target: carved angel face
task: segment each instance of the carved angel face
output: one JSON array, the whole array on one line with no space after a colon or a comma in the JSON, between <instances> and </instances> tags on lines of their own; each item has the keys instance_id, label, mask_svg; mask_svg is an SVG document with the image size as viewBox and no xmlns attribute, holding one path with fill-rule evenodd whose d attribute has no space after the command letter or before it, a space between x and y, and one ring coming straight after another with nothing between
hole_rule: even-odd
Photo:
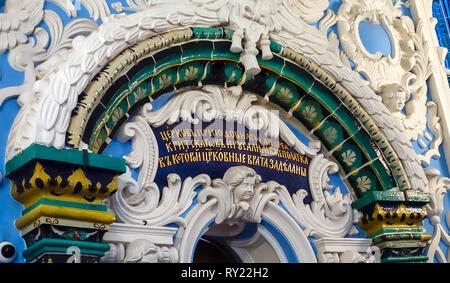
<instances>
[{"instance_id":1,"label":"carved angel face","mask_svg":"<svg viewBox=\"0 0 450 283\"><path fill-rule=\"evenodd\" d=\"M234 188L234 193L233 191L235 203L236 202L247 201L247 202L252 198L254 191L254 187L256 183L256 178L257 177L253 176L251 177L247 177L241 184Z\"/></svg>"},{"instance_id":2,"label":"carved angel face","mask_svg":"<svg viewBox=\"0 0 450 283\"><path fill-rule=\"evenodd\" d=\"M397 84L391 84L393 85L388 85L383 88L382 90L381 97L382 95L382 100L385 105L392 113L396 113L401 111L405 106L406 96L407 98L405 90L399 85Z\"/></svg>"},{"instance_id":3,"label":"carved angel face","mask_svg":"<svg viewBox=\"0 0 450 283\"><path fill-rule=\"evenodd\" d=\"M397 92L397 94L392 97L391 103L392 107L391 108L397 112L399 112L404 108L405 104L405 93L402 89L401 91Z\"/></svg>"},{"instance_id":4,"label":"carved angel face","mask_svg":"<svg viewBox=\"0 0 450 283\"><path fill-rule=\"evenodd\" d=\"M255 186L262 178L252 169L248 167L244 166L237 166L235 167L230 167L224 175L224 180L230 187L233 193L234 203L248 202L253 198Z\"/></svg>"}]
</instances>

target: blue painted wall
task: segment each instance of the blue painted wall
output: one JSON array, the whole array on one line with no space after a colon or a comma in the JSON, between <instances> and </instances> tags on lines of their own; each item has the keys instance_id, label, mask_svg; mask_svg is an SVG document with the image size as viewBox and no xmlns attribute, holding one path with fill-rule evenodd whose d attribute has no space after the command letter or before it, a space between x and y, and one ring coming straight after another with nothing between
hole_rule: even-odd
<instances>
[{"instance_id":1,"label":"blue painted wall","mask_svg":"<svg viewBox=\"0 0 450 283\"><path fill-rule=\"evenodd\" d=\"M0 108L0 171L3 176L3 179L0 184L0 241L11 241L17 248L19 253L24 250L25 246L20 234L14 227L14 219L20 218L22 206L11 198L10 193L10 183L4 176L4 162L7 137L15 116L19 112L19 107L15 99L8 99ZM360 26L360 32L363 43L369 52L374 53L378 51L385 55L391 53L391 46L388 36L381 26L365 23ZM16 71L10 67L7 60L9 52L0 55L0 88L20 85L23 81L24 77L22 73ZM131 146L130 142L123 144L114 139L104 153L120 157L127 154L131 150ZM444 155L441 148L441 159L432 161L431 167L436 168L442 172L442 176L450 177L446 164ZM62 9L46 0L44 8L56 11L65 25L74 19L69 18ZM346 188L339 176L336 174L331 177L332 183L341 188L343 192L348 193ZM79 17L89 18L89 14L85 7L77 4ZM340 0L330 0L330 9L336 12L341 4ZM445 212L450 210L450 198L448 193L444 199ZM424 226L431 235L433 232L433 227L427 219ZM115 2L121 2L126 7L126 0L112 0L108 2L111 9L111 4ZM419 152L423 151L417 143L413 143L415 149ZM444 253L447 254L449 246L441 245ZM3 11L4 0L0 0L0 12ZM16 258L15 262L24 262L20 255ZM410 15L409 10L405 8L403 10L405 15ZM159 105L164 104L164 98L158 101ZM137 177L138 173L135 169L132 174ZM48 29L43 22L39 26ZM444 214L440 222L445 223ZM363 237L365 232L363 232L357 237ZM332 27L331 30L336 32L336 27ZM448 232L449 227L444 225ZM300 133L301 139L305 139ZM97 23L101 23L100 19Z\"/></svg>"}]
</instances>

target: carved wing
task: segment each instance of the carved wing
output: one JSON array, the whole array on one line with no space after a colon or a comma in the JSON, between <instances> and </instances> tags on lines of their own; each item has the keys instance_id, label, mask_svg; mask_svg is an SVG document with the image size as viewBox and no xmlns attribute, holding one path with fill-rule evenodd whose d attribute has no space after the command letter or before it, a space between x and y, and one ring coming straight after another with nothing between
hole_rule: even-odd
<instances>
[{"instance_id":1,"label":"carved wing","mask_svg":"<svg viewBox=\"0 0 450 283\"><path fill-rule=\"evenodd\" d=\"M316 28L305 23L306 22L310 22L314 19L319 19L324 16L324 10L327 8L322 4L329 1L297 0L283 0L277 12L273 14L273 21L279 27L275 27L275 31L270 34L270 39L285 46L289 46L303 54L324 54L329 47L329 43L326 37L321 35ZM302 10L303 6L306 7L310 6L309 9ZM306 4L308 2L314 3L314 6ZM313 13L310 16L306 11L308 10ZM325 7L323 9L318 7Z\"/></svg>"},{"instance_id":2,"label":"carved wing","mask_svg":"<svg viewBox=\"0 0 450 283\"><path fill-rule=\"evenodd\" d=\"M300 16L304 21L308 23L312 23L316 22L321 19L324 15L324 11L328 8L329 4L329 0L284 0L283 2L291 7L293 13Z\"/></svg>"},{"instance_id":3,"label":"carved wing","mask_svg":"<svg viewBox=\"0 0 450 283\"><path fill-rule=\"evenodd\" d=\"M27 36L31 34L42 19L44 14L43 9L44 1L42 0L16 1L18 0L7 0L4 7L5 13L0 14L0 54L19 45L27 42Z\"/></svg>"}]
</instances>

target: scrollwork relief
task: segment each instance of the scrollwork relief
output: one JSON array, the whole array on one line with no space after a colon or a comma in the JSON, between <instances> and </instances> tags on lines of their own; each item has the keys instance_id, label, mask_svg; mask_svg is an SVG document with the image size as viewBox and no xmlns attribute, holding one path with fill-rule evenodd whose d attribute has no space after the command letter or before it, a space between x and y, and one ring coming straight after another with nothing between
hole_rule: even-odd
<instances>
[{"instance_id":1,"label":"scrollwork relief","mask_svg":"<svg viewBox=\"0 0 450 283\"><path fill-rule=\"evenodd\" d=\"M426 32L423 22L414 23L398 11L402 1L379 0L375 1L345 0L336 15L328 10L328 1L298 0L261 1L246 0L228 1L177 0L161 1L127 0L128 8L118 4L112 6L118 11L131 10L139 13L131 15L112 15L105 0L80 1L94 20L103 19L101 28L90 19L76 19L64 27L58 14L43 8L44 0L20 1L7 0L4 13L0 14L0 35L7 39L0 44L0 53L9 50L9 63L15 69L26 73L23 85L0 90L0 106L6 98L18 96L21 108L11 131L6 154L7 161L33 142L63 148L69 118L80 94L88 83L105 64L125 48L151 36L182 27L201 26L232 28L235 32L231 50L239 54L249 76L259 71L255 56L261 52L263 59L271 58L269 44L271 40L297 51L328 72L349 91L372 117L394 148L405 167L413 189L433 192L435 176L430 178L430 188L422 166L429 166L431 158L439 157L439 147L444 137L436 105L427 101L427 81L433 68L425 55L433 51L423 37ZM262 116L243 113L262 113L258 105L252 105L255 99L238 88L226 90L205 87L196 107L181 110L182 101L172 104L175 115L164 120L148 107L147 112L123 128L122 140L132 139L134 148L126 160L131 168L141 168L141 174L136 182L129 173L121 178L123 189L117 197L115 209L122 210L121 221L142 224L150 213L153 225L162 225L168 221L183 224L179 213L189 206L194 194L192 186L201 185L212 188L207 176L182 181L174 175L169 176L168 185L163 191L162 203L158 203L159 189L153 182L156 166L152 160L157 154L150 127L180 118L193 123L197 109L212 107L216 112L202 113L204 119L216 119L218 114L253 127L267 127L268 132L281 137L299 152L314 157L318 165L310 175L316 177L311 191L314 201L308 206L303 205L305 190L300 190L292 197L277 186L273 191L284 205L290 208L298 223L311 227L307 232L315 236L353 234L353 220L349 196L343 196L337 187L332 195L326 181L327 174L335 173L335 167L317 155L321 144L313 142L308 146L302 144L280 124L273 124L270 115ZM360 42L356 22L365 21L382 24L393 40L394 52L392 57L367 53ZM419 139L423 134L427 124L434 136L427 151L420 155L415 153L409 141ZM50 0L63 9L69 17L75 17L78 11L71 1ZM171 217L162 220L163 205L173 206ZM348 57L356 64L356 70L364 74L369 84L350 68ZM339 38L332 32L327 36L329 28L338 22ZM244 201L236 213L246 215ZM138 148L153 146L152 150L144 154ZM38 26L42 21L50 28L48 32ZM330 226L329 219L334 219L337 226ZM318 22L320 29L308 24ZM339 49L340 42L345 52Z\"/></svg>"},{"instance_id":2,"label":"scrollwork relief","mask_svg":"<svg viewBox=\"0 0 450 283\"><path fill-rule=\"evenodd\" d=\"M186 224L180 216L191 204L194 197L198 196L199 202L205 205L212 199L217 203L217 225L227 220L230 224L241 221L260 223L261 214L267 202L282 203L297 222L304 227L308 235L319 237L331 236L340 237L355 233L356 229L353 225L359 216L352 210L350 196L341 194L340 188L330 187L328 174L338 173L338 165L328 160L321 154L317 154L319 142L312 142L313 149L301 143L279 118L265 120L264 124L254 120L250 123L249 110L256 109L261 114L256 117L267 117L270 112L261 106L256 105L254 96L242 92L240 88L222 89L218 87L205 87L201 89L182 92L167 102L163 108L152 112L150 105L144 106L136 117L122 127L119 132L119 137L132 138L133 150L126 159L129 165L141 169L138 183L133 179L130 172L119 178L119 191L110 198L110 207L117 216L119 221L135 224L162 225L174 222L182 226ZM305 205L303 199L309 193L301 188L292 196L285 187L273 181L262 183L261 178L253 169L245 166L230 167L222 179L211 180L208 175L202 174L182 181L177 174L168 175L168 186L162 190L162 197L159 205L160 192L153 180L157 167L155 163L148 160L154 158L158 151L151 128L182 121L198 123L198 116L207 121L222 118L245 122L246 127L274 131L269 135L280 136L299 152L312 157L309 168L309 179L312 201L311 205ZM199 185L203 188L198 194L194 191Z\"/></svg>"},{"instance_id":3,"label":"scrollwork relief","mask_svg":"<svg viewBox=\"0 0 450 283\"><path fill-rule=\"evenodd\" d=\"M76 105L78 96L98 71L121 51L139 41L164 32L182 27L202 26L214 27L219 26L230 28L234 22L236 31L240 29L247 43L241 44L238 31L232 45L241 51L241 58L248 57L254 62L254 55L261 52L266 59L272 55L267 52L268 39L289 47L305 56L326 71L351 92L376 122L378 126L398 153L401 161L405 163L406 170L413 189L426 189L426 182L416 154L406 138L401 134L403 130L393 123L388 109L384 106L379 98L347 64L342 63L341 58L342 53L336 55L324 29L335 21L332 14L328 13L319 24L321 31L308 23L319 20L328 6L328 1L309 1L305 0L299 1L285 0L265 5L243 0L226 2L220 1L210 1L187 1L128 1L131 7L133 3L139 6L140 12L129 15L122 14L105 17L101 26L97 31L91 33L88 40L78 37L74 42L77 48L72 48L58 68L47 68L47 75L26 88L30 93L15 121L8 141L6 159L8 160L32 143L37 143L58 148L64 147L66 134L71 112ZM258 71L257 65L248 64L247 69L252 73ZM234 12L238 17L231 17Z\"/></svg>"},{"instance_id":4,"label":"scrollwork relief","mask_svg":"<svg viewBox=\"0 0 450 283\"><path fill-rule=\"evenodd\" d=\"M128 243L110 243L110 249L100 261L104 263L111 262L136 263L174 263L178 262L178 253L175 248L165 245L157 245L146 239L138 239Z\"/></svg>"},{"instance_id":5,"label":"scrollwork relief","mask_svg":"<svg viewBox=\"0 0 450 283\"><path fill-rule=\"evenodd\" d=\"M391 113L392 117L402 124L409 139L416 140L423 135L426 127L426 112L427 90L426 81L431 76L432 66L428 59L429 46L425 42L422 35L423 31L422 24L418 23L416 28L410 17L402 15L401 6L405 4L401 1L378 0L374 1L363 1L345 0L340 7L338 13L338 28L340 40L345 54L356 64L355 69L367 78L369 86L382 97L382 101ZM392 54L383 55L379 52L373 54L366 50L360 37L359 28L360 23L365 21L381 25L388 35L392 46ZM406 114L400 113L406 106Z\"/></svg>"},{"instance_id":6,"label":"scrollwork relief","mask_svg":"<svg viewBox=\"0 0 450 283\"><path fill-rule=\"evenodd\" d=\"M261 177L251 168L244 166L236 166L228 169L225 173L223 179L217 179L213 180L210 186L206 187L198 193L199 202L203 204L212 201L217 203L217 214L215 221L218 225L225 221L232 225L234 221L243 222L248 222L259 223L261 220L261 213L268 202L278 202L278 197L274 192L275 188L280 185L273 181L266 183L261 183Z\"/></svg>"},{"instance_id":7,"label":"scrollwork relief","mask_svg":"<svg viewBox=\"0 0 450 283\"><path fill-rule=\"evenodd\" d=\"M444 209L444 197L450 190L450 179L445 177L440 177L439 171L435 169L428 169L426 172L430 182L430 190L432 202L426 206L428 216L434 229L430 244L427 248L427 255L429 258L429 262L434 262L435 256L440 263L448 263L450 260L450 254L445 255L440 245L442 241L448 246L450 245L450 237L443 225L441 221L441 215L443 215ZM446 221L448 226L450 224L449 219L449 213L447 213Z\"/></svg>"}]
</instances>

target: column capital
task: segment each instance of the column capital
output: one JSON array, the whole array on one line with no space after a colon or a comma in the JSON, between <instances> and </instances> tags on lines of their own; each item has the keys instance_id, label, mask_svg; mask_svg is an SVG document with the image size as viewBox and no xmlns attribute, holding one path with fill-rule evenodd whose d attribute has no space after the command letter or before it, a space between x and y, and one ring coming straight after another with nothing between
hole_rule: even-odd
<instances>
[{"instance_id":1,"label":"column capital","mask_svg":"<svg viewBox=\"0 0 450 283\"><path fill-rule=\"evenodd\" d=\"M116 220L115 216L107 211L107 207L101 202L117 191L118 187L117 182L118 176L126 171L125 161L122 159L70 149L59 149L33 144L9 161L6 165L6 175L10 180L12 185L11 192L13 198L24 206L21 217L15 221L15 225L21 232L27 246L23 254L27 262L65 262L69 261L88 262L98 262L99 258L109 249L109 245L102 243L103 234L108 230L110 224Z\"/></svg>"}]
</instances>

